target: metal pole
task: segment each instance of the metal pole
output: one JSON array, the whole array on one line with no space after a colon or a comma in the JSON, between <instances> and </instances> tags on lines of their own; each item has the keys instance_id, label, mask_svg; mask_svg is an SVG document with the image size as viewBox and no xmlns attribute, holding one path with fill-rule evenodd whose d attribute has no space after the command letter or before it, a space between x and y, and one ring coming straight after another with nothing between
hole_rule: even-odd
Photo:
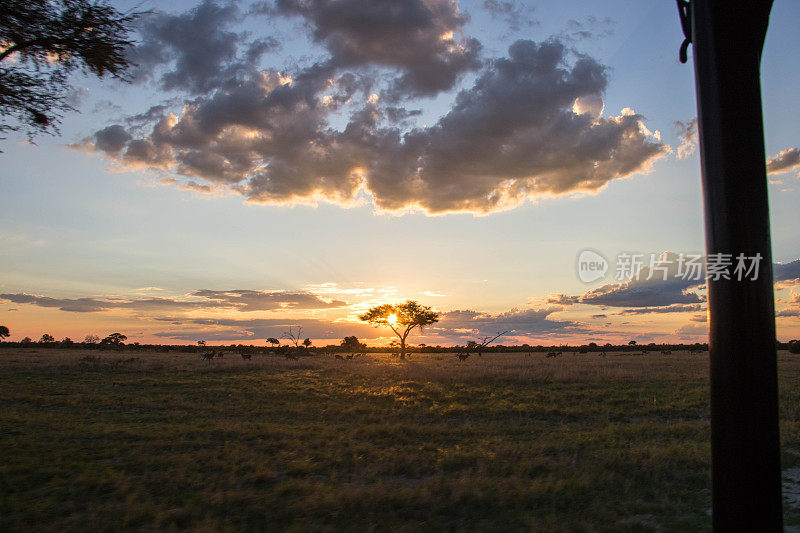
<instances>
[{"instance_id":1,"label":"metal pole","mask_svg":"<svg viewBox=\"0 0 800 533\"><path fill-rule=\"evenodd\" d=\"M684 30L691 28L697 92L699 137L704 199L707 255L719 253L762 257L758 279L708 281L711 410L713 527L716 532L743 531L773 532L782 530L782 510L775 321L769 214L760 87L760 59L773 0L741 2L726 0L677 0L683 16Z\"/></svg>"}]
</instances>

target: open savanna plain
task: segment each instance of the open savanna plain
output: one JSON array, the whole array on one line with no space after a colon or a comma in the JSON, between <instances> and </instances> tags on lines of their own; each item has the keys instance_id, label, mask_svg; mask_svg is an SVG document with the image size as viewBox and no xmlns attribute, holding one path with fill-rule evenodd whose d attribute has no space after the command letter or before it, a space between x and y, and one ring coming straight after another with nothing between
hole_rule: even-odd
<instances>
[{"instance_id":1,"label":"open savanna plain","mask_svg":"<svg viewBox=\"0 0 800 533\"><path fill-rule=\"evenodd\" d=\"M344 361L321 355L289 360L273 355L255 355L247 362L233 352L209 362L191 353L0 347L0 531L58 530L63 531L157 530L237 531L400 530L666 531L710 530L710 462L707 354L583 354L546 358L544 353L485 354L460 363L452 354L413 354L407 362L379 353ZM800 466L800 356L779 353L782 434L787 524L798 524L795 478Z\"/></svg>"}]
</instances>

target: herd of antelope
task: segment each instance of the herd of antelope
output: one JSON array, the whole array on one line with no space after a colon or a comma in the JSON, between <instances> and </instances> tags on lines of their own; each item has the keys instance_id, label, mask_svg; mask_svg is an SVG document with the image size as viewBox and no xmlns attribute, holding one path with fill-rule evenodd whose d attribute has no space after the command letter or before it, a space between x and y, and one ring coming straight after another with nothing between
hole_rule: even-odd
<instances>
[{"instance_id":1,"label":"herd of antelope","mask_svg":"<svg viewBox=\"0 0 800 533\"><path fill-rule=\"evenodd\" d=\"M208 361L224 358L226 352L222 351L209 351L201 354L201 358ZM366 356L366 352L362 352L343 355L338 353L334 354L335 360L351 360ZM467 360L473 353L462 351L455 354L456 358L462 362ZM288 360L298 360L298 354L288 351L281 354ZM564 351L551 351L546 354L545 358L556 358L563 355ZM239 351L238 353L243 360L252 360L252 353L245 351ZM648 355L648 351L644 349L640 351L632 352L624 352L630 355ZM693 349L688 352L693 355L702 354L703 350L697 349ZM659 351L663 355L669 355L673 352L667 349ZM598 355L604 359L606 356L606 351L600 351ZM529 351L523 355L530 358L534 353ZM399 353L392 353L393 358L399 357ZM331 355L327 352L323 352L322 355ZM577 352L573 351L571 355L577 355ZM478 356L481 357L482 353L478 351ZM412 355L407 353L406 358Z\"/></svg>"}]
</instances>

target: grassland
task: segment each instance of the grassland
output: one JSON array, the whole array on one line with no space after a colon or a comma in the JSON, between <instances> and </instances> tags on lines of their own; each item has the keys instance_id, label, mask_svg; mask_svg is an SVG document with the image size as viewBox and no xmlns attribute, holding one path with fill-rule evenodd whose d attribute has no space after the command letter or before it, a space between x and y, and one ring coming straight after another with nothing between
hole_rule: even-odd
<instances>
[{"instance_id":1,"label":"grassland","mask_svg":"<svg viewBox=\"0 0 800 533\"><path fill-rule=\"evenodd\" d=\"M415 355L405 363L381 354L345 361L319 356L290 361L266 355L245 362L233 354L209 363L192 354L0 348L0 531L55 530L67 531L150 530L247 531L374 530L699 531L710 529L708 388L705 355L569 355L547 360L543 354L492 354L458 363L452 355ZM780 354L781 419L785 469L798 472L800 445L800 356ZM799 516L789 501L786 521L796 524Z\"/></svg>"}]
</instances>

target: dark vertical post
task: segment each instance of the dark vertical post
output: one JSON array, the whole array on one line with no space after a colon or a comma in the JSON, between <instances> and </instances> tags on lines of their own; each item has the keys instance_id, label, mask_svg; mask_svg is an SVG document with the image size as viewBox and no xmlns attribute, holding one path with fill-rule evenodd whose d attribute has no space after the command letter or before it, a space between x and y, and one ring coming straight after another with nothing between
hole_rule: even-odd
<instances>
[{"instance_id":1,"label":"dark vertical post","mask_svg":"<svg viewBox=\"0 0 800 533\"><path fill-rule=\"evenodd\" d=\"M713 497L713 523L715 531L752 531L769 532L782 531L782 510L775 323L770 228L760 86L760 61L772 0L736 3L728 0L692 0L688 7L695 68L705 216L707 254L733 254L734 262L737 255L762 256L758 279L708 281Z\"/></svg>"}]
</instances>

